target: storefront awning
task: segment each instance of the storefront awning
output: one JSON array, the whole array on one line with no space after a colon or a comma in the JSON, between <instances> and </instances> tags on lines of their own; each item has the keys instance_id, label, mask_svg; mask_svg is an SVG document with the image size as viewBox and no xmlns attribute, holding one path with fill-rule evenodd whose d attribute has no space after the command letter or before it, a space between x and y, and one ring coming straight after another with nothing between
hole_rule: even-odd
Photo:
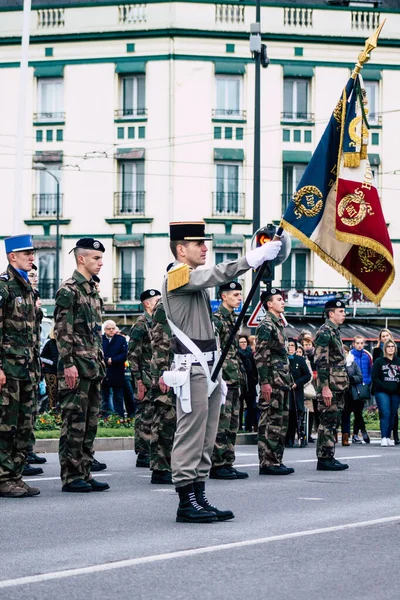
<instances>
[{"instance_id":1,"label":"storefront awning","mask_svg":"<svg viewBox=\"0 0 400 600\"><path fill-rule=\"evenodd\" d=\"M213 234L213 247L217 248L220 247L228 247L243 248L244 244L244 236L241 234Z\"/></svg>"}]
</instances>

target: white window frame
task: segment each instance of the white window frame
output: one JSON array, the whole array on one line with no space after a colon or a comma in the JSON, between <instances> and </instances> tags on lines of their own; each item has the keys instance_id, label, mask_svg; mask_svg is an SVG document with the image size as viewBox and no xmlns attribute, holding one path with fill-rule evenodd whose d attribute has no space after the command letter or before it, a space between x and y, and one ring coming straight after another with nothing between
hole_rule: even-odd
<instances>
[{"instance_id":1,"label":"white window frame","mask_svg":"<svg viewBox=\"0 0 400 600\"><path fill-rule=\"evenodd\" d=\"M213 214L218 215L218 214L225 215L242 215L244 212L244 206L241 206L242 172L243 166L241 162L227 161L228 162L220 161L215 163L215 199L213 209ZM218 204L218 193L229 194L229 178L226 173L223 179L224 183L223 190L218 190L218 180L219 182L218 174L220 167L225 167L227 172L229 167L237 167L237 190L231 193L237 193L237 201L238 211L229 211L229 197L223 199L224 202L223 211L217 210Z\"/></svg>"},{"instance_id":2,"label":"white window frame","mask_svg":"<svg viewBox=\"0 0 400 600\"><path fill-rule=\"evenodd\" d=\"M37 112L41 121L64 121L64 79L61 77L49 78L43 77L37 79ZM48 109L44 104L44 102L48 102L49 98L46 99L46 95L50 92L45 93L45 88L50 88L52 85L54 87L52 94L53 95L52 102L50 102L51 106Z\"/></svg>"},{"instance_id":3,"label":"white window frame","mask_svg":"<svg viewBox=\"0 0 400 600\"><path fill-rule=\"evenodd\" d=\"M367 119L370 125L375 125L379 124L380 120L379 103L379 81L364 80L364 87L367 93L368 105L369 113L368 111Z\"/></svg>"},{"instance_id":4,"label":"white window frame","mask_svg":"<svg viewBox=\"0 0 400 600\"><path fill-rule=\"evenodd\" d=\"M145 106L146 102L146 78L145 74L129 74L125 75L121 75L119 85L120 83L120 109L122 118L127 117L139 117L147 115ZM125 83L128 79L132 79L133 83L132 104L132 108L126 108ZM143 81L143 106L139 106L139 80Z\"/></svg>"},{"instance_id":5,"label":"white window frame","mask_svg":"<svg viewBox=\"0 0 400 600\"><path fill-rule=\"evenodd\" d=\"M130 161L120 161L119 170L119 187L121 192L120 207L121 212L126 200L122 196L125 192L133 194L132 201L132 211L126 211L124 212L140 213L144 211L144 200L145 184L144 180L145 176L145 168L144 161ZM131 177L132 189L126 189L126 180L127 176L124 171L126 166L132 167L132 173ZM139 198L137 193L143 193L143 197ZM143 205L143 210L139 209L141 204ZM139 172L139 168L142 169L142 173Z\"/></svg>"},{"instance_id":6,"label":"white window frame","mask_svg":"<svg viewBox=\"0 0 400 600\"><path fill-rule=\"evenodd\" d=\"M309 120L309 116L311 113L310 109L311 87L311 79L300 77L284 77L283 104L283 120L294 121L305 121ZM305 113L299 111L297 104L297 87L299 83L306 84L306 109ZM285 110L285 101L286 97L285 86L286 82L293 82L291 98L291 111L289 112Z\"/></svg>"},{"instance_id":7,"label":"white window frame","mask_svg":"<svg viewBox=\"0 0 400 600\"><path fill-rule=\"evenodd\" d=\"M215 116L223 118L239 118L242 116L243 108L243 76L239 75L222 75L215 75L215 82L216 104ZM239 82L238 102L238 106L234 108L230 95L228 82ZM224 98L221 106L219 105L220 97L219 87L225 83Z\"/></svg>"},{"instance_id":8,"label":"white window frame","mask_svg":"<svg viewBox=\"0 0 400 600\"><path fill-rule=\"evenodd\" d=\"M36 181L36 189L38 208L40 212L43 216L56 216L57 190L57 185L56 180L47 172L51 172L56 176L59 181L60 204L59 209L61 215L63 209L62 202L63 199L62 194L62 176L61 163L57 164L50 163L46 165L46 170L37 170ZM47 205L49 199L44 196L52 195L52 203L51 207ZM48 210L55 214L48 215Z\"/></svg>"},{"instance_id":9,"label":"white window frame","mask_svg":"<svg viewBox=\"0 0 400 600\"><path fill-rule=\"evenodd\" d=\"M307 282L309 281L310 267L310 251L305 249L298 249L290 251L291 253L285 262L290 263L290 268L291 276L290 281L295 282L298 280L297 275L296 263L298 255L304 255L306 259L305 264L305 276L304 281ZM287 281L283 277L283 269L282 272L282 282ZM290 287L294 290L295 288Z\"/></svg>"}]
</instances>

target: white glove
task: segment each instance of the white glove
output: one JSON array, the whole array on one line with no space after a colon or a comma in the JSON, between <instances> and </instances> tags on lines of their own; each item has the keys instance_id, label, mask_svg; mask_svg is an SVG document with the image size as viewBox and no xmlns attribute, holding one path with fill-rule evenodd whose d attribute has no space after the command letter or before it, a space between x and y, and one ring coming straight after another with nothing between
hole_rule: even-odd
<instances>
[{"instance_id":1,"label":"white glove","mask_svg":"<svg viewBox=\"0 0 400 600\"><path fill-rule=\"evenodd\" d=\"M257 268L261 265L266 261L271 261L276 258L280 250L282 245L282 241L271 241L257 248L246 253L245 257L250 267Z\"/></svg>"},{"instance_id":2,"label":"white glove","mask_svg":"<svg viewBox=\"0 0 400 600\"><path fill-rule=\"evenodd\" d=\"M221 405L225 405L228 391L228 387L225 381L221 379Z\"/></svg>"}]
</instances>

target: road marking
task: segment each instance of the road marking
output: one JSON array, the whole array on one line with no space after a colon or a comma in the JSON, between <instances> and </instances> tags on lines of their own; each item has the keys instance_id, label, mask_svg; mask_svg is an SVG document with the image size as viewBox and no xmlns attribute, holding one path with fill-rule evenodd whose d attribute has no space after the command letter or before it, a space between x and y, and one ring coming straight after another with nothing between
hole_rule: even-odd
<instances>
[{"instance_id":1,"label":"road marking","mask_svg":"<svg viewBox=\"0 0 400 600\"><path fill-rule=\"evenodd\" d=\"M367 455L363 456L350 456L346 457L340 456L335 458L337 458L341 460L354 460L358 459L379 458L383 456L384 455ZM303 463L316 463L317 459L313 458L314 459L305 459L290 461L290 464ZM234 467L252 467L259 466L259 463L252 463L244 464L238 463L234 465L236 466Z\"/></svg>"},{"instance_id":2,"label":"road marking","mask_svg":"<svg viewBox=\"0 0 400 600\"><path fill-rule=\"evenodd\" d=\"M153 563L175 559L191 557L199 555L240 548L249 547L287 540L343 531L384 524L392 523L400 520L400 515L395 516L353 523L339 525L323 528L295 532L250 540L246 540L217 545L177 551L167 553L136 558L78 568L52 572L0 581L0 589L19 586L47 581L73 577L88 574L104 572L146 564Z\"/></svg>"},{"instance_id":3,"label":"road marking","mask_svg":"<svg viewBox=\"0 0 400 600\"><path fill-rule=\"evenodd\" d=\"M304 497L300 497L297 499L301 500L314 501L321 501L325 499L323 498L318 498Z\"/></svg>"},{"instance_id":4,"label":"road marking","mask_svg":"<svg viewBox=\"0 0 400 600\"><path fill-rule=\"evenodd\" d=\"M28 483L32 482L49 481L56 480L60 480L60 477L41 477L33 478L29 477L28 482ZM111 476L114 474L110 473L96 473L96 479L99 477L106 477Z\"/></svg>"}]
</instances>

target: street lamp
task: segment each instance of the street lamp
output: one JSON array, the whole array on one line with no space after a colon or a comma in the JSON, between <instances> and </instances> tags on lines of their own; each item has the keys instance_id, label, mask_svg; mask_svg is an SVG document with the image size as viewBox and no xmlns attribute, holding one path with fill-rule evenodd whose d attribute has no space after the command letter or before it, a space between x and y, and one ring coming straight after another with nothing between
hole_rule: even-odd
<instances>
[{"instance_id":1,"label":"street lamp","mask_svg":"<svg viewBox=\"0 0 400 600\"><path fill-rule=\"evenodd\" d=\"M37 162L33 166L33 170L36 170L45 172L53 178L56 182L56 252L55 275L55 292L58 287L60 279L60 263L59 259L60 245L60 233L59 229L60 225L60 180L50 171L48 169L44 163Z\"/></svg>"}]
</instances>

